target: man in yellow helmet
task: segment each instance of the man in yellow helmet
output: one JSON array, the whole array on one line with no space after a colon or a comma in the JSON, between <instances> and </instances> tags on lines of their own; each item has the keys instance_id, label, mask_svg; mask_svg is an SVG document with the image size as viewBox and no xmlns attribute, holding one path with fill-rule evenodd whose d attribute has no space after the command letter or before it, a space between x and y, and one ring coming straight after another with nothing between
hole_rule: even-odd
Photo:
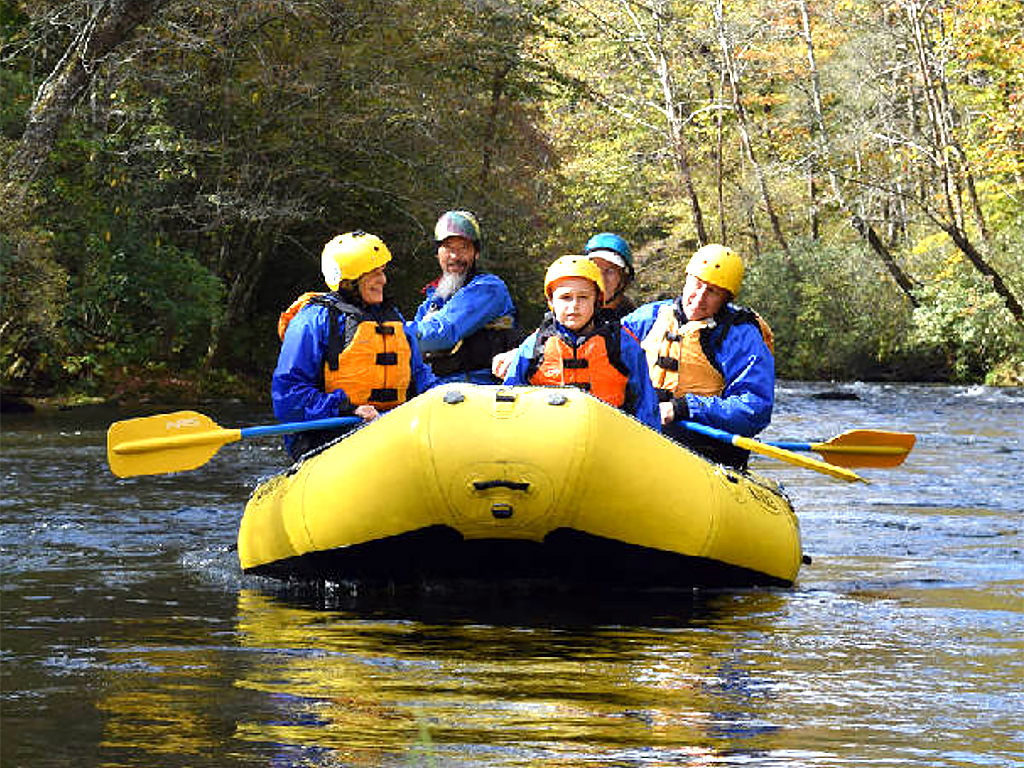
<instances>
[{"instance_id":1,"label":"man in yellow helmet","mask_svg":"<svg viewBox=\"0 0 1024 768\"><path fill-rule=\"evenodd\" d=\"M765 322L755 312L732 303L741 286L744 269L742 258L734 251L717 243L700 248L687 263L685 281L680 295L674 299L646 304L624 317L621 322L642 340L652 382L659 399L663 433L723 463L745 468L748 452L696 434L678 425L687 420L751 438L769 424L773 408L775 380L772 333Z\"/></svg>"},{"instance_id":2,"label":"man in yellow helmet","mask_svg":"<svg viewBox=\"0 0 1024 768\"><path fill-rule=\"evenodd\" d=\"M358 230L335 237L325 245L322 256L322 272L330 293L306 293L282 314L279 328L282 344L272 382L272 398L275 416L284 423L354 415L367 422L431 387L436 379L423 361L415 339L406 332L404 318L383 293L386 284L385 265L392 259L388 248L378 237ZM294 459L343 433L339 431L309 431L285 436L285 445Z\"/></svg>"},{"instance_id":3,"label":"man in yellow helmet","mask_svg":"<svg viewBox=\"0 0 1024 768\"><path fill-rule=\"evenodd\" d=\"M598 312L604 302L604 287L601 269L586 255L568 255L558 259L548 267L545 279L545 291L550 309L537 331L530 335L513 354L503 382L508 385L575 386L627 412L656 431L660 431L656 397L647 374L646 362L638 340L615 319Z\"/></svg>"}]
</instances>

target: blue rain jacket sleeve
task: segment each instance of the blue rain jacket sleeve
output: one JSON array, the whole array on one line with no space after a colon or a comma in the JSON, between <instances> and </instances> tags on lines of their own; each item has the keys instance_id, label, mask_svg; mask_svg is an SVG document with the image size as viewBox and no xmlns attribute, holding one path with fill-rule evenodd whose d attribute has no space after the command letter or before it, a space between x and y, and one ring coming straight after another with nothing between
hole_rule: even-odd
<instances>
[{"instance_id":1,"label":"blue rain jacket sleeve","mask_svg":"<svg viewBox=\"0 0 1024 768\"><path fill-rule=\"evenodd\" d=\"M638 342L627 331L620 334L620 357L630 373L627 386L635 396L633 415L640 421L657 432L661 432L660 417L657 397L647 372L646 357ZM537 335L535 331L518 348L504 380L505 385L525 385L529 383L526 377L534 351ZM576 341L575 335L559 326L559 330L571 343Z\"/></svg>"},{"instance_id":2,"label":"blue rain jacket sleeve","mask_svg":"<svg viewBox=\"0 0 1024 768\"><path fill-rule=\"evenodd\" d=\"M472 334L491 321L504 315L515 315L515 308L505 283L494 274L482 273L476 275L446 301L437 296L433 288L428 288L427 297L417 310L414 320L407 325L425 353L451 349L458 341Z\"/></svg>"},{"instance_id":3,"label":"blue rain jacket sleeve","mask_svg":"<svg viewBox=\"0 0 1024 768\"><path fill-rule=\"evenodd\" d=\"M632 331L636 338L643 341L652 328L662 306L672 303L672 300L663 300L642 305L620 319L622 325Z\"/></svg>"},{"instance_id":4,"label":"blue rain jacket sleeve","mask_svg":"<svg viewBox=\"0 0 1024 768\"><path fill-rule=\"evenodd\" d=\"M536 330L526 338L518 348L507 370L503 384L511 386L523 386L528 384L526 376L532 356L537 336Z\"/></svg>"},{"instance_id":5,"label":"blue rain jacket sleeve","mask_svg":"<svg viewBox=\"0 0 1024 768\"><path fill-rule=\"evenodd\" d=\"M620 349L621 359L630 372L628 386L636 398L634 405L633 414L637 419L657 432L661 432L660 411L658 399L649 375L646 356L637 339L624 327L620 335Z\"/></svg>"},{"instance_id":6,"label":"blue rain jacket sleeve","mask_svg":"<svg viewBox=\"0 0 1024 768\"><path fill-rule=\"evenodd\" d=\"M740 323L730 329L723 344L717 349L714 362L722 373L725 380L725 388L720 396L685 395L690 414L690 420L740 435L752 437L769 425L773 409L775 380L774 357L767 347L758 326L748 323ZM630 328L641 341L650 331L662 306L672 304L672 299L643 305L622 319L623 325Z\"/></svg>"},{"instance_id":7,"label":"blue rain jacket sleeve","mask_svg":"<svg viewBox=\"0 0 1024 768\"><path fill-rule=\"evenodd\" d=\"M343 390L325 393L321 382L328 335L328 310L322 306L310 304L305 307L293 318L287 327L272 380L272 400L275 417L281 422L306 421L351 414L353 407Z\"/></svg>"},{"instance_id":8,"label":"blue rain jacket sleeve","mask_svg":"<svg viewBox=\"0 0 1024 768\"><path fill-rule=\"evenodd\" d=\"M436 386L440 381L433 373L430 367L424 362L417 339L408 330L408 323L404 323L404 330L411 349L411 390L409 394L409 398L419 395Z\"/></svg>"}]
</instances>

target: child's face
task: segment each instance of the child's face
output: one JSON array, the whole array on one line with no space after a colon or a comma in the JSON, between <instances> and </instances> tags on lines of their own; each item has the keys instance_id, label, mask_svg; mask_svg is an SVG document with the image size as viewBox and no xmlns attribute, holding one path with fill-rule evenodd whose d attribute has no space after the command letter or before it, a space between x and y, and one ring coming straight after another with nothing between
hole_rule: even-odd
<instances>
[{"instance_id":1,"label":"child's face","mask_svg":"<svg viewBox=\"0 0 1024 768\"><path fill-rule=\"evenodd\" d=\"M549 303L557 321L570 330L578 331L585 327L591 320L595 312L598 294L597 288L593 282L585 278L579 277L567 277L558 281L553 288Z\"/></svg>"}]
</instances>

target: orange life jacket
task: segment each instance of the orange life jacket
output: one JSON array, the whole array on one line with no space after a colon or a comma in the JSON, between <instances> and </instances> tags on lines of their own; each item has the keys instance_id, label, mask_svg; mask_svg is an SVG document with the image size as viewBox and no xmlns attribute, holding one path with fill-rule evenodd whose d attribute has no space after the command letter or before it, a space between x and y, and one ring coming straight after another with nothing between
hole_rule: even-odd
<instances>
[{"instance_id":1,"label":"orange life jacket","mask_svg":"<svg viewBox=\"0 0 1024 768\"><path fill-rule=\"evenodd\" d=\"M280 314L277 328L279 339L283 341L287 327L296 314L309 303L312 299L321 297L327 295L321 292L305 292L298 297L291 305Z\"/></svg>"},{"instance_id":2,"label":"orange life jacket","mask_svg":"<svg viewBox=\"0 0 1024 768\"><path fill-rule=\"evenodd\" d=\"M716 318L682 323L684 315L677 301L662 306L652 327L641 343L647 358L652 383L659 397L663 401L689 393L705 396L720 396L724 390L726 383L716 364L712 344L720 346L731 327L744 322L755 323L759 328L767 346L774 354L774 343L772 331L765 321L753 311L745 308L732 309ZM720 323L727 324L712 340L712 332Z\"/></svg>"},{"instance_id":3,"label":"orange life jacket","mask_svg":"<svg viewBox=\"0 0 1024 768\"><path fill-rule=\"evenodd\" d=\"M341 389L354 406L369 404L380 410L388 410L406 401L411 380L411 350L400 315L392 306L386 307L380 318L373 317L365 310L345 301L335 293L305 293L280 315L278 331L282 339L289 322L306 304L313 303L327 307L329 318L329 335L323 370L323 384L325 393ZM344 333L338 328L344 315Z\"/></svg>"},{"instance_id":4,"label":"orange life jacket","mask_svg":"<svg viewBox=\"0 0 1024 768\"><path fill-rule=\"evenodd\" d=\"M592 334L582 337L575 348L557 332L553 317L549 314L538 329L533 357L527 370L527 379L532 385L553 386L571 385L587 391L611 405L622 408L627 404L629 372L621 361L620 337L621 327L618 323L599 323Z\"/></svg>"}]
</instances>

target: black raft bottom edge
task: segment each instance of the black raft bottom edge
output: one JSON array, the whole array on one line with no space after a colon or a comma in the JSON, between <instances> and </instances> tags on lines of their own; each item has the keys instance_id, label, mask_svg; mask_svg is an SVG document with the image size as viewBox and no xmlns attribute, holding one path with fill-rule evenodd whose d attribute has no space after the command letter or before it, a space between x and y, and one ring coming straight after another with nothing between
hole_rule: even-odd
<instances>
[{"instance_id":1,"label":"black raft bottom edge","mask_svg":"<svg viewBox=\"0 0 1024 768\"><path fill-rule=\"evenodd\" d=\"M246 574L288 581L352 581L393 585L416 584L436 579L465 579L487 584L513 580L534 580L581 588L600 587L627 589L671 588L710 588L760 586L792 587L792 583L756 571L708 559L624 543L567 528L555 529L542 542L508 539L467 540L449 526L435 525L379 540L299 556L247 569Z\"/></svg>"}]
</instances>

